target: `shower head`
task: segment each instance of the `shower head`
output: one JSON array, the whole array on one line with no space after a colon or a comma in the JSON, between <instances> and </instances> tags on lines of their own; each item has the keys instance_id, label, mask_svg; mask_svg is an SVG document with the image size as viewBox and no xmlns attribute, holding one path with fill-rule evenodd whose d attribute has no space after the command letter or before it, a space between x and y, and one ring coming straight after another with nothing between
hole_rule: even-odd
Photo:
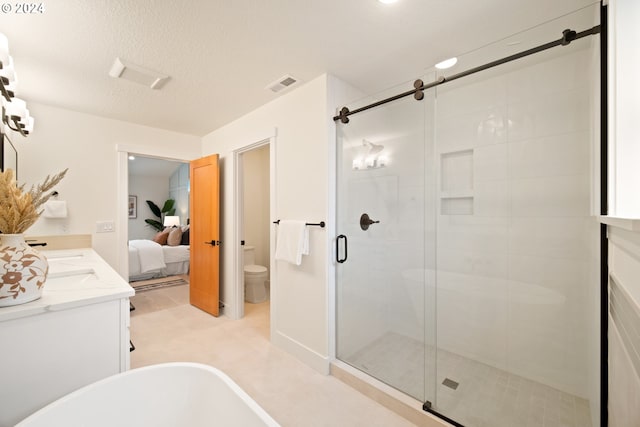
<instances>
[{"instance_id":1,"label":"shower head","mask_svg":"<svg viewBox=\"0 0 640 427\"><path fill-rule=\"evenodd\" d=\"M365 139L364 138L362 143L364 147L365 146L369 147L369 155L375 155L379 153L384 149L384 145L375 144Z\"/></svg>"}]
</instances>

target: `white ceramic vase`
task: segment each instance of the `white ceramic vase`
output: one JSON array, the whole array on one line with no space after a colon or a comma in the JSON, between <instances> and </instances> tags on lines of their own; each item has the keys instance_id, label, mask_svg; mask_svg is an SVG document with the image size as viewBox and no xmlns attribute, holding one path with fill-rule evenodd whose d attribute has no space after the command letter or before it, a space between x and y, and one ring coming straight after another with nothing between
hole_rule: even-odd
<instances>
[{"instance_id":1,"label":"white ceramic vase","mask_svg":"<svg viewBox=\"0 0 640 427\"><path fill-rule=\"evenodd\" d=\"M0 307L22 304L41 298L49 267L46 257L30 246L25 242L23 234L0 234Z\"/></svg>"}]
</instances>

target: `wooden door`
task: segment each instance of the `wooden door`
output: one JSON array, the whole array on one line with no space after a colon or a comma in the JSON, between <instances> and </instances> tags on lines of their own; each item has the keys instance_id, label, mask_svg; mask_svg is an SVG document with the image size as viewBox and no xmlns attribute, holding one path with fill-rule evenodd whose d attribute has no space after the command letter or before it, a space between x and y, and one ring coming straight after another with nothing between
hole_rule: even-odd
<instances>
[{"instance_id":1,"label":"wooden door","mask_svg":"<svg viewBox=\"0 0 640 427\"><path fill-rule=\"evenodd\" d=\"M190 303L195 306L217 317L219 313L219 269L220 241L219 218L219 156L216 154L195 160L190 163Z\"/></svg>"}]
</instances>

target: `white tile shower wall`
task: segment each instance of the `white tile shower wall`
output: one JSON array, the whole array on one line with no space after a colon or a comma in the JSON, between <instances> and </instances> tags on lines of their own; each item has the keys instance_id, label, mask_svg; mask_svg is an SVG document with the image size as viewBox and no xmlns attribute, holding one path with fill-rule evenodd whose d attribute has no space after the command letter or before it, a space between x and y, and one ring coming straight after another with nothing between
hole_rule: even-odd
<instances>
[{"instance_id":1,"label":"white tile shower wall","mask_svg":"<svg viewBox=\"0 0 640 427\"><path fill-rule=\"evenodd\" d=\"M438 220L438 343L442 348L583 397L587 394L587 330L583 323L587 319L590 247L584 232L590 211L590 164L591 140L589 75L585 71L592 56L587 48L559 57L549 57L542 63L511 68L508 73L483 80L481 75L475 82L455 84L438 90L436 122L436 152L441 153L473 149L473 185L474 211L471 217L441 215Z\"/></svg>"}]
</instances>

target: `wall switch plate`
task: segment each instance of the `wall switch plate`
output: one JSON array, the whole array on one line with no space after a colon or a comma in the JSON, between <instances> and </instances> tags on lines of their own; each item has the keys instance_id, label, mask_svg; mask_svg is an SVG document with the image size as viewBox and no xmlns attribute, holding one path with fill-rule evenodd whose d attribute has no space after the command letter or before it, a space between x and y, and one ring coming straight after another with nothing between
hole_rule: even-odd
<instances>
[{"instance_id":1,"label":"wall switch plate","mask_svg":"<svg viewBox=\"0 0 640 427\"><path fill-rule=\"evenodd\" d=\"M96 233L114 232L115 228L114 221L99 221L97 222L96 223Z\"/></svg>"}]
</instances>

